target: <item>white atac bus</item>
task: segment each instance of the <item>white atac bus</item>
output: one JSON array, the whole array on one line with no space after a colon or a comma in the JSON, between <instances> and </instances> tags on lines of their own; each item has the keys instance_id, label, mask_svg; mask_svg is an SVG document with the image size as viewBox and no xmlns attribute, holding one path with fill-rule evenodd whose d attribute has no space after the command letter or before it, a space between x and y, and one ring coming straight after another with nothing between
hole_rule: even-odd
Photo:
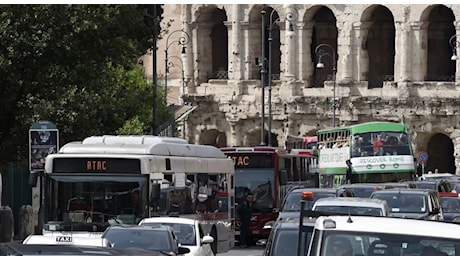
<instances>
[{"instance_id":1,"label":"white atac bus","mask_svg":"<svg viewBox=\"0 0 460 260\"><path fill-rule=\"evenodd\" d=\"M72 142L63 146L58 153L47 156L44 172L37 176L38 189L40 193L39 229L43 229L43 234L62 235L74 235L97 237L111 224L136 224L143 218L171 214L200 220L204 233L213 236L214 241L211 247L215 254L225 252L234 247L235 230L234 213L234 170L233 161L217 148L212 146L189 144L184 139L167 137L149 136L117 136L105 135L89 137L80 142ZM205 209L212 204L215 205L212 211Z\"/></svg>"}]
</instances>

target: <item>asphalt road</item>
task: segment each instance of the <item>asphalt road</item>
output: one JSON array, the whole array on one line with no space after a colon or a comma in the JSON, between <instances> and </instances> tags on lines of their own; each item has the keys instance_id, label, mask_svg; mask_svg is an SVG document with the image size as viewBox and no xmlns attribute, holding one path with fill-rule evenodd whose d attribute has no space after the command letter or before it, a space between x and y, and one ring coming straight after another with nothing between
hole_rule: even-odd
<instances>
[{"instance_id":1,"label":"asphalt road","mask_svg":"<svg viewBox=\"0 0 460 260\"><path fill-rule=\"evenodd\" d=\"M216 255L219 256L261 256L263 252L263 248L261 247L256 246L252 246L248 248L242 248L236 247L233 249L225 253L219 254Z\"/></svg>"}]
</instances>

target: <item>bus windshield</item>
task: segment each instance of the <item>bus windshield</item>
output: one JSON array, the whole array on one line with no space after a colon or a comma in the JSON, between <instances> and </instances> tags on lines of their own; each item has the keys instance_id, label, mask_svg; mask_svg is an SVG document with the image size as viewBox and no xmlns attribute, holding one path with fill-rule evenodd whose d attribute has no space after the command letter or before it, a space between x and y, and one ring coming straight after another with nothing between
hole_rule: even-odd
<instances>
[{"instance_id":1,"label":"bus windshield","mask_svg":"<svg viewBox=\"0 0 460 260\"><path fill-rule=\"evenodd\" d=\"M407 133L401 132L378 131L378 132L363 133L352 135L352 157L380 156L385 155L411 155L410 145L408 141L408 137Z\"/></svg>"},{"instance_id":2,"label":"bus windshield","mask_svg":"<svg viewBox=\"0 0 460 260\"><path fill-rule=\"evenodd\" d=\"M48 209L48 219L56 221L87 222L109 223L120 224L137 224L144 216L144 210L148 200L147 195L147 176L97 176L60 176L49 176L47 186L47 196L49 200Z\"/></svg>"},{"instance_id":3,"label":"bus windshield","mask_svg":"<svg viewBox=\"0 0 460 260\"><path fill-rule=\"evenodd\" d=\"M245 192L249 192L253 193L254 198L254 202L253 206L254 212L272 212L274 205L274 168L243 168L235 170L235 202L240 203L245 199Z\"/></svg>"}]
</instances>

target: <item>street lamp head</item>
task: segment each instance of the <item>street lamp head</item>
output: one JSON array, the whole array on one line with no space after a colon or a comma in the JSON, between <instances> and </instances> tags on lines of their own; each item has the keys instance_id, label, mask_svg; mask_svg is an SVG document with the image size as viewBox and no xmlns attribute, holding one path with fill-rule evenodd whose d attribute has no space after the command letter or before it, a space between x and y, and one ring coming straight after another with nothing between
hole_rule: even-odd
<instances>
[{"instance_id":1,"label":"street lamp head","mask_svg":"<svg viewBox=\"0 0 460 260\"><path fill-rule=\"evenodd\" d=\"M186 46L184 45L182 46L181 55L187 54L186 53Z\"/></svg>"},{"instance_id":2,"label":"street lamp head","mask_svg":"<svg viewBox=\"0 0 460 260\"><path fill-rule=\"evenodd\" d=\"M291 21L289 21L289 27L287 33L287 34L289 37L293 37L295 34L294 27Z\"/></svg>"},{"instance_id":3,"label":"street lamp head","mask_svg":"<svg viewBox=\"0 0 460 260\"><path fill-rule=\"evenodd\" d=\"M316 66L316 68L320 69L324 68L324 63L323 63L320 61L319 61Z\"/></svg>"},{"instance_id":4,"label":"street lamp head","mask_svg":"<svg viewBox=\"0 0 460 260\"><path fill-rule=\"evenodd\" d=\"M455 54L454 53L451 57L451 60L454 61L458 59L458 56Z\"/></svg>"}]
</instances>

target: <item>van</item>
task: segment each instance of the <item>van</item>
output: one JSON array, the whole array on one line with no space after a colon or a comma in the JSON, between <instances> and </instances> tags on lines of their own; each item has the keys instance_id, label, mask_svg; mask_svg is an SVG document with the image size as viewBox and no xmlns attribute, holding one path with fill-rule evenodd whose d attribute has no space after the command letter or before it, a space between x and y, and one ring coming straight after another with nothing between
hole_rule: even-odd
<instances>
[{"instance_id":1,"label":"van","mask_svg":"<svg viewBox=\"0 0 460 260\"><path fill-rule=\"evenodd\" d=\"M364 216L319 216L316 220L308 252L308 256L421 256L429 255L448 256L460 256L460 239L458 235L460 232L460 225L444 222L407 219L388 217Z\"/></svg>"}]
</instances>

